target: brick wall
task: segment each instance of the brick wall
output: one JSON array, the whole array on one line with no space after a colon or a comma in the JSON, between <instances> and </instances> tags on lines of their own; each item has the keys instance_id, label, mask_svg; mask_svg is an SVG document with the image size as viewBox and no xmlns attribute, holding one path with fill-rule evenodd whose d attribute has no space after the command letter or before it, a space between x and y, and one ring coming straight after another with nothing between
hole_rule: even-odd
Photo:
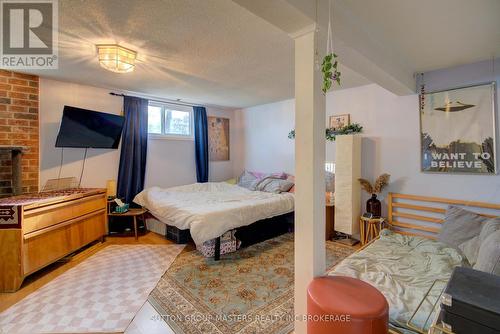
<instances>
[{"instance_id":1,"label":"brick wall","mask_svg":"<svg viewBox=\"0 0 500 334\"><path fill-rule=\"evenodd\" d=\"M38 192L39 167L39 78L36 76L0 70L0 145L19 146L26 146L30 149L22 155L22 187L23 192ZM12 194L11 180L11 160L9 152L0 151L0 197L8 196Z\"/></svg>"}]
</instances>

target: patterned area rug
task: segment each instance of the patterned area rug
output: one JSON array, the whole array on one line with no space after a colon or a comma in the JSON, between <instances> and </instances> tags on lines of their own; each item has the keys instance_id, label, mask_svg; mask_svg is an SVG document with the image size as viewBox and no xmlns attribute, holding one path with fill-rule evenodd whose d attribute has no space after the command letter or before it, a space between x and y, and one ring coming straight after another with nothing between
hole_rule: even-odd
<instances>
[{"instance_id":1,"label":"patterned area rug","mask_svg":"<svg viewBox=\"0 0 500 334\"><path fill-rule=\"evenodd\" d=\"M137 313L160 278L184 247L181 245L110 245L34 292L7 310L0 314L0 333L32 334L37 333L108 333L124 332Z\"/></svg>"},{"instance_id":2,"label":"patterned area rug","mask_svg":"<svg viewBox=\"0 0 500 334\"><path fill-rule=\"evenodd\" d=\"M293 329L294 246L293 234L287 234L223 256L219 263L203 257L196 251L181 254L165 274L150 295L149 300L176 334L202 334L290 333ZM330 268L352 253L352 249L327 241L327 264Z\"/></svg>"}]
</instances>

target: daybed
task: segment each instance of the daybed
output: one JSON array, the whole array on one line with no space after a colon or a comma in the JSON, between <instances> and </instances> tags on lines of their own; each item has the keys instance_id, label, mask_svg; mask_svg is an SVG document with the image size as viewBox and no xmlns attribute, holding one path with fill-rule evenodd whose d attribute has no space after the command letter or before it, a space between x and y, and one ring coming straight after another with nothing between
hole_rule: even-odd
<instances>
[{"instance_id":1,"label":"daybed","mask_svg":"<svg viewBox=\"0 0 500 334\"><path fill-rule=\"evenodd\" d=\"M388 199L389 211L389 222L391 230L382 230L380 237L345 259L330 271L328 275L343 275L357 278L372 284L384 294L390 306L390 323L392 333L423 333L427 331L415 329L429 326L424 326L428 316L433 310L433 303L424 303L420 306L418 314L412 319L412 327L408 327L408 322L435 281L442 282L443 287L450 277L455 266L470 266L468 259L460 250L448 244L436 240L443 224L450 224L441 217L447 212L443 206L450 205L478 209L482 211L481 217L487 219L498 216L500 204L494 204L454 200L399 194L390 194ZM432 290L434 297L438 297L441 290L437 291ZM495 225L500 222L495 218ZM430 316L431 322L434 316Z\"/></svg>"}]
</instances>

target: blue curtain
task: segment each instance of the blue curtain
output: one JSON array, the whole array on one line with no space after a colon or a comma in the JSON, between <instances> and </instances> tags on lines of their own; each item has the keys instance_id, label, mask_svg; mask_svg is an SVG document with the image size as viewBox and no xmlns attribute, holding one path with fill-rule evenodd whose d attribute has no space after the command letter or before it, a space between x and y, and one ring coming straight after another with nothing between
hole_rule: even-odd
<instances>
[{"instance_id":1,"label":"blue curtain","mask_svg":"<svg viewBox=\"0 0 500 334\"><path fill-rule=\"evenodd\" d=\"M195 146L196 166L196 170L197 182L202 183L208 182L209 172L208 142L208 126L206 110L204 107L193 107L194 115L194 128Z\"/></svg>"},{"instance_id":2,"label":"blue curtain","mask_svg":"<svg viewBox=\"0 0 500 334\"><path fill-rule=\"evenodd\" d=\"M139 192L143 190L146 166L148 131L148 100L136 97L124 96L124 110L125 122L122 135L121 151L117 187L117 195L122 198L127 203L131 203L133 199Z\"/></svg>"}]
</instances>

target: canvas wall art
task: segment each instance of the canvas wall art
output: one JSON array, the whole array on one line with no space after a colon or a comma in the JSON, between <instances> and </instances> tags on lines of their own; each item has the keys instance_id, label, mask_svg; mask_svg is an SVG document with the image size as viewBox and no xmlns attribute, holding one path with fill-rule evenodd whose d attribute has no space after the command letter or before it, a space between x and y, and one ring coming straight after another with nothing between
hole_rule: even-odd
<instances>
[{"instance_id":1,"label":"canvas wall art","mask_svg":"<svg viewBox=\"0 0 500 334\"><path fill-rule=\"evenodd\" d=\"M334 115L329 117L329 122L328 127L337 130L350 124L350 114L344 114L340 115Z\"/></svg>"},{"instance_id":2,"label":"canvas wall art","mask_svg":"<svg viewBox=\"0 0 500 334\"><path fill-rule=\"evenodd\" d=\"M228 161L230 158L229 154L230 150L229 126L229 119L225 118L209 116L208 119L208 127L209 149L209 161Z\"/></svg>"},{"instance_id":3,"label":"canvas wall art","mask_svg":"<svg viewBox=\"0 0 500 334\"><path fill-rule=\"evenodd\" d=\"M421 134L421 169L425 172L448 173L497 174L497 164L495 135L496 131L495 89L495 83L480 85L424 94L420 96L421 102L420 112Z\"/></svg>"}]
</instances>

